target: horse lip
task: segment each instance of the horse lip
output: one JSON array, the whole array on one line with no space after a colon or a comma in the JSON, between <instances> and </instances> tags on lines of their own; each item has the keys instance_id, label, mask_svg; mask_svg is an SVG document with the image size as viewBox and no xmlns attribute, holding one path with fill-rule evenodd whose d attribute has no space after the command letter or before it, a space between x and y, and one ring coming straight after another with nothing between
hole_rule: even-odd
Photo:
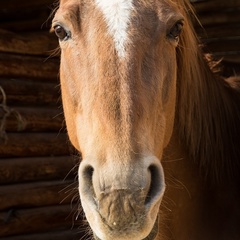
<instances>
[{"instance_id":1,"label":"horse lip","mask_svg":"<svg viewBox=\"0 0 240 240\"><path fill-rule=\"evenodd\" d=\"M159 226L158 217L157 218L153 227L149 235L145 238L142 240L154 240L156 237L158 233L158 229L159 231L158 226Z\"/></svg>"},{"instance_id":2,"label":"horse lip","mask_svg":"<svg viewBox=\"0 0 240 240\"><path fill-rule=\"evenodd\" d=\"M142 239L143 240L154 240L156 237L158 233L158 229L159 231L158 227L159 223L158 222L158 216L157 218L153 227L153 228L150 233L146 238ZM102 239L98 238L93 232L94 238L96 240L100 240Z\"/></svg>"}]
</instances>

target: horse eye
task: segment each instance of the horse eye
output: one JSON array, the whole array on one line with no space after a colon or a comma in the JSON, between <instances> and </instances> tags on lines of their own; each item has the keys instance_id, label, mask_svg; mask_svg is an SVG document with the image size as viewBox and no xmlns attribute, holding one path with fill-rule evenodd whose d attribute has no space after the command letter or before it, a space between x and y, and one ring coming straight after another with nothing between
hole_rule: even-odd
<instances>
[{"instance_id":1,"label":"horse eye","mask_svg":"<svg viewBox=\"0 0 240 240\"><path fill-rule=\"evenodd\" d=\"M54 27L54 30L56 35L59 39L61 41L65 40L63 41L65 41L69 39L70 35L70 33L65 30L62 26L58 25Z\"/></svg>"},{"instance_id":2,"label":"horse eye","mask_svg":"<svg viewBox=\"0 0 240 240\"><path fill-rule=\"evenodd\" d=\"M175 40L178 40L179 36L182 31L183 27L183 23L182 21L178 21L171 29L169 33L168 32L168 37Z\"/></svg>"}]
</instances>

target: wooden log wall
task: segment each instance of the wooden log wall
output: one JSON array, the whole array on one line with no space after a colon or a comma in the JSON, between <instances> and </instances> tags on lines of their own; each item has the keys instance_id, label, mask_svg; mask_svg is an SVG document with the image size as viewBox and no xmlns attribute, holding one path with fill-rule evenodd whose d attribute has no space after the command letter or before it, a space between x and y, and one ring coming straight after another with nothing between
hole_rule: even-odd
<instances>
[{"instance_id":1,"label":"wooden log wall","mask_svg":"<svg viewBox=\"0 0 240 240\"><path fill-rule=\"evenodd\" d=\"M226 75L236 74L240 74L240 0L214 0L210 1L206 0L204 1L194 1L193 4L196 10L196 13L203 27L196 23L196 28L199 36L201 40L205 46L204 48L205 52L209 52L213 53L213 57L217 60L222 58L225 69Z\"/></svg>"},{"instance_id":2,"label":"wooden log wall","mask_svg":"<svg viewBox=\"0 0 240 240\"><path fill-rule=\"evenodd\" d=\"M18 239L25 240L49 240L53 239L64 240L80 239L84 228L80 220L76 220L80 206L77 193L77 180L76 175L79 157L70 155L70 144L66 134L60 96L59 77L58 79L59 59L55 51L58 45L56 38L48 32L49 25L44 24L50 14L52 7L52 1L46 0L23 1L13 0L2 0L0 10L0 239L11 240Z\"/></svg>"}]
</instances>

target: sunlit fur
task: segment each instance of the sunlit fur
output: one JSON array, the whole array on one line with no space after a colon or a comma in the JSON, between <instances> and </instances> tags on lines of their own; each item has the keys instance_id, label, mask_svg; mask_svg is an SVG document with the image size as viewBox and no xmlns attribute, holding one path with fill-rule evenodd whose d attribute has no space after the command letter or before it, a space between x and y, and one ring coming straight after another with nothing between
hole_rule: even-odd
<instances>
[{"instance_id":1,"label":"sunlit fur","mask_svg":"<svg viewBox=\"0 0 240 240\"><path fill-rule=\"evenodd\" d=\"M62 50L60 73L64 111L70 140L77 149L82 152L83 162L80 166L80 173L84 173L84 169L89 164L94 168L93 185L101 187L89 190L98 201L106 198L106 212L109 203L118 196L128 197L133 198L140 189L141 197L133 199L134 207L139 201L139 210L143 209L142 200L148 193L149 173L145 168L148 164L148 159L154 162L158 158L164 169L167 188L159 213L159 240L224 240L228 239L235 240L240 238L239 222L240 216L239 202L240 198L239 186L240 128L240 108L239 77L224 79L214 72L209 58L203 55L191 21L195 16L190 3L186 0L138 0L132 1L133 7L127 28L122 31L124 41L115 43L119 36L110 33L106 15L109 9L104 14L99 5L106 8L107 0L61 0L59 8L52 25L61 24L71 33L71 40L59 42ZM113 231L106 230L103 223L99 220L94 209L90 209L84 195L90 194L85 190L81 196L87 218L96 234L104 239L133 239L140 240L150 232L156 217L145 221L144 217L154 213L150 211L142 214L136 210L132 211L142 220L136 223L136 230L125 221L124 229ZM178 41L166 39L166 33L178 19L184 19L184 27ZM119 202L119 209L113 204L113 212L109 211L110 217L116 218L115 209L121 220L120 209L128 209L121 205L121 197L114 202ZM164 190L164 181L161 181L162 189L156 197L157 204L160 204ZM110 189L107 193L102 188L102 181ZM130 189L132 194L126 191L122 189ZM124 4L123 0L115 1ZM161 169L159 175L163 177ZM85 180L80 174L79 178ZM157 24L159 18L161 23Z\"/></svg>"}]
</instances>

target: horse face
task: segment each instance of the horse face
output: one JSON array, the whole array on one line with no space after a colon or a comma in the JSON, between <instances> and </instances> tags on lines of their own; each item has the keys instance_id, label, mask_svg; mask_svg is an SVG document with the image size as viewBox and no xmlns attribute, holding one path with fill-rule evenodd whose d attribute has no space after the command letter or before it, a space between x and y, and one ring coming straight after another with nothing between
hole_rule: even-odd
<instances>
[{"instance_id":1,"label":"horse face","mask_svg":"<svg viewBox=\"0 0 240 240\"><path fill-rule=\"evenodd\" d=\"M53 22L53 27L60 40L61 54L61 61L60 74L63 104L69 137L74 146L82 153L82 160L79 170L79 189L82 205L88 221L96 236L101 240L116 239L144 239L150 234L156 221L159 208L165 188L164 176L160 161L164 147L168 144L172 132L174 119L176 87L176 48L182 25L182 17L174 7L165 1L108 0L62 0Z\"/></svg>"}]
</instances>

